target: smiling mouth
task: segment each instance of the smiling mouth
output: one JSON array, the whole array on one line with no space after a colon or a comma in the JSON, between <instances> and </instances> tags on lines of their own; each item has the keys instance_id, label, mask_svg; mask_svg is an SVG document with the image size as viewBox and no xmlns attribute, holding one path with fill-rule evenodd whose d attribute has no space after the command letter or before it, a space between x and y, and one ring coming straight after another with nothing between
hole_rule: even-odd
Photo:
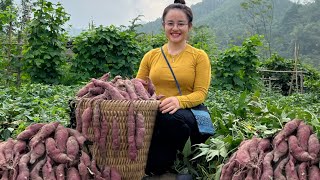
<instances>
[{"instance_id":1,"label":"smiling mouth","mask_svg":"<svg viewBox=\"0 0 320 180\"><path fill-rule=\"evenodd\" d=\"M182 34L180 33L171 33L171 36L176 37L178 37Z\"/></svg>"}]
</instances>

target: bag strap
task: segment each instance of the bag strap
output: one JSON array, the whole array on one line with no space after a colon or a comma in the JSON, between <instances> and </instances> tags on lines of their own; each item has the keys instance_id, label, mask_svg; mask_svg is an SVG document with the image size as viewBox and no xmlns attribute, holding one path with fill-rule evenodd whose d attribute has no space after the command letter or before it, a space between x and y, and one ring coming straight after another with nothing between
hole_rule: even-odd
<instances>
[{"instance_id":1,"label":"bag strap","mask_svg":"<svg viewBox=\"0 0 320 180\"><path fill-rule=\"evenodd\" d=\"M173 76L177 87L180 95L182 95L182 93L180 87L180 86L173 71L167 58L165 55L163 50L162 47L160 47L162 54L164 58L165 59L168 66Z\"/></svg>"}]
</instances>

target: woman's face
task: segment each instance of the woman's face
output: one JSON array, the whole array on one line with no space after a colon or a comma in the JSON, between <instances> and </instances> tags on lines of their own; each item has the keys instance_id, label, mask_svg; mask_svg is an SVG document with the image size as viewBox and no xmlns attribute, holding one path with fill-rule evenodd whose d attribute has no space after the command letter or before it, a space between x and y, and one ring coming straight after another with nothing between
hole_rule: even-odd
<instances>
[{"instance_id":1,"label":"woman's face","mask_svg":"<svg viewBox=\"0 0 320 180\"><path fill-rule=\"evenodd\" d=\"M166 37L167 37L169 42L176 43L180 43L186 40L188 36L188 33L191 27L192 27L191 23L188 22L187 16L182 10L178 9L170 9L164 19L163 26L165 31Z\"/></svg>"}]
</instances>

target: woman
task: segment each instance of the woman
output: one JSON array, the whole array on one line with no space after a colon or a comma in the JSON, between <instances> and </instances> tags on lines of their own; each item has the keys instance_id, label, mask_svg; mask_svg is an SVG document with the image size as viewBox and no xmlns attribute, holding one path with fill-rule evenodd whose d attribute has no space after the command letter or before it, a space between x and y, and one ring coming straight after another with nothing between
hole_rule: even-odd
<instances>
[{"instance_id":1,"label":"woman","mask_svg":"<svg viewBox=\"0 0 320 180\"><path fill-rule=\"evenodd\" d=\"M192 144L204 142L209 136L202 136L199 132L196 120L190 109L203 103L207 95L211 77L211 68L210 61L206 53L202 50L193 47L187 43L188 34L192 27L193 14L190 8L186 6L184 0L177 0L172 4L168 6L163 10L162 23L168 42L162 46L163 51L176 77L181 89L181 96L177 87L176 82L164 57L160 48L153 49L145 54L141 62L138 73L136 78L146 80L148 76L155 85L156 94L166 96L160 100L159 111L157 117L153 137L151 142L146 170L146 174L162 174L169 171L175 160L177 151L181 151L190 136Z\"/></svg>"}]
</instances>

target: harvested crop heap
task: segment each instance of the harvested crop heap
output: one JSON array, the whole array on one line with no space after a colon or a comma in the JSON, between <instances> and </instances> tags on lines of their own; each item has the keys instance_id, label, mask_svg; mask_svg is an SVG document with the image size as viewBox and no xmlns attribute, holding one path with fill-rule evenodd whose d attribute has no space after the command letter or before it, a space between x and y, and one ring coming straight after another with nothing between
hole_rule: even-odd
<instances>
[{"instance_id":1,"label":"harvested crop heap","mask_svg":"<svg viewBox=\"0 0 320 180\"><path fill-rule=\"evenodd\" d=\"M154 86L149 78L147 82L139 79L131 79L123 78L118 75L109 81L109 72L98 79L94 78L77 92L77 99L75 111L76 123L76 130L82 133L89 141L94 142L90 149L99 167L106 165L117 169L121 175L122 179L141 179L144 174L144 170L149 147L151 140L155 118L159 103L160 96L156 95Z\"/></svg>"},{"instance_id":2,"label":"harvested crop heap","mask_svg":"<svg viewBox=\"0 0 320 180\"><path fill-rule=\"evenodd\" d=\"M0 144L0 170L1 179L14 179L21 180L30 179L34 180L47 179L66 179L70 180L91 179L112 179L120 179L120 176L116 169L105 166L99 170L94 159L91 159L89 155L82 149L86 139L83 135L74 129L66 128L57 122L52 122L50 123L37 123L29 126L17 136L16 140L10 138L6 141Z\"/></svg>"},{"instance_id":3,"label":"harvested crop heap","mask_svg":"<svg viewBox=\"0 0 320 180\"><path fill-rule=\"evenodd\" d=\"M277 180L284 180L288 179L293 180L319 180L320 178L319 164L320 154L320 147L319 140L316 134L313 133L312 127L306 124L302 120L294 119L285 124L284 128L272 139L268 139L254 138L243 141L238 148L238 150L234 153L223 167L220 179L223 180L234 180L238 179L253 180L257 179L266 180L276 179Z\"/></svg>"}]
</instances>

